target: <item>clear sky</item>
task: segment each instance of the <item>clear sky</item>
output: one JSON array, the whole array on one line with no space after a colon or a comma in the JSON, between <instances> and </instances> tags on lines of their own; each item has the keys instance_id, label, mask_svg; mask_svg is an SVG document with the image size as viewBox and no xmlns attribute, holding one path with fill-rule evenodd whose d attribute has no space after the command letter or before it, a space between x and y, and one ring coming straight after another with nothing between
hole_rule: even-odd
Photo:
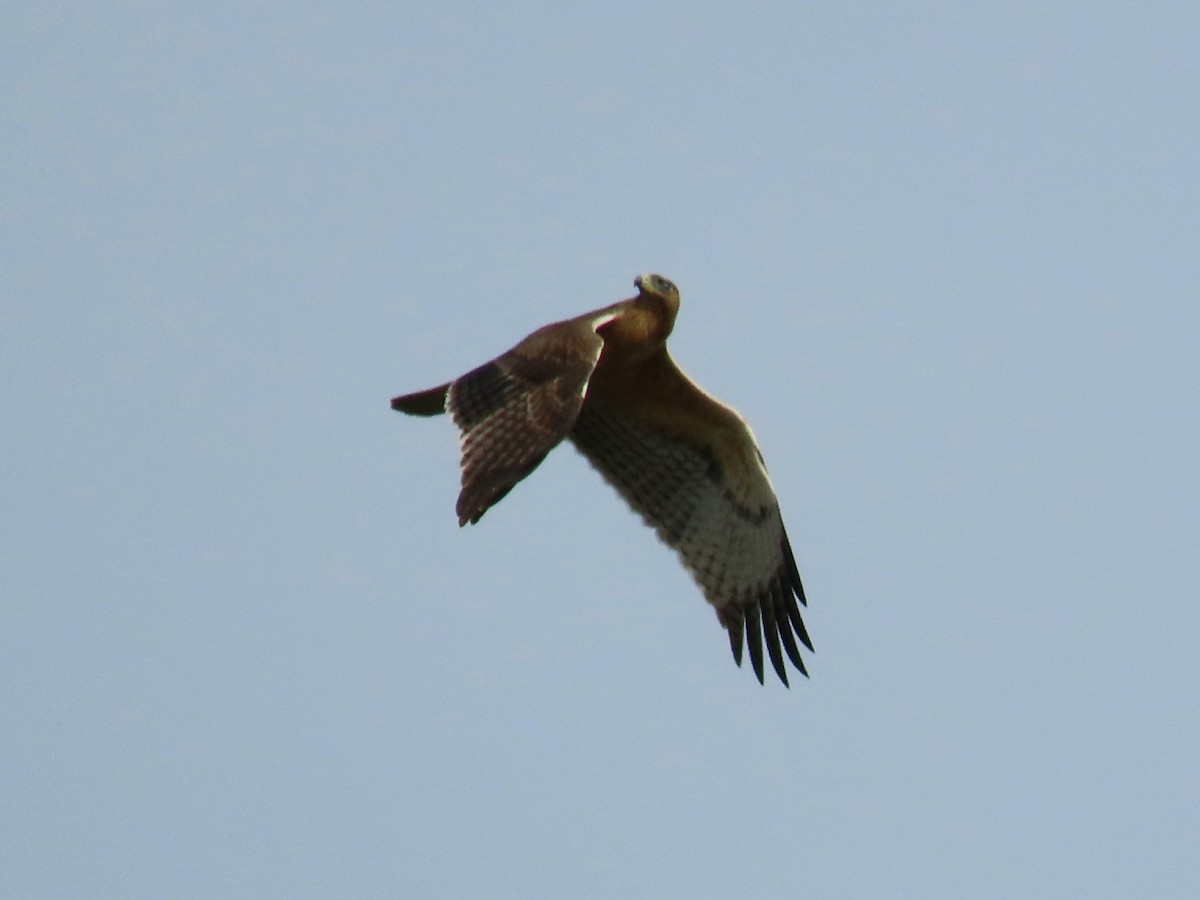
<instances>
[{"instance_id":1,"label":"clear sky","mask_svg":"<svg viewBox=\"0 0 1200 900\"><path fill-rule=\"evenodd\" d=\"M1200 897L1200 173L1200 9L1194 3L266 4L8 4L0 15L0 222L0 895L7 897ZM473 529L456 527L457 443L450 422L397 416L387 399L458 376L543 324L630 296L641 271L667 274L684 294L671 352L690 376L747 416L761 441L809 593L810 677L787 690L733 666L724 634L685 571L574 451L564 446Z\"/></svg>"}]
</instances>

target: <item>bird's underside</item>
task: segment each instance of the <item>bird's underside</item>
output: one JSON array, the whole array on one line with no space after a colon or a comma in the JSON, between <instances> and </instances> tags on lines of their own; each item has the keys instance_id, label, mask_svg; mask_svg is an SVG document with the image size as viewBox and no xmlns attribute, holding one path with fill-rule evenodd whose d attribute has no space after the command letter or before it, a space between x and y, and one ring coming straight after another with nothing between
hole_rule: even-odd
<instances>
[{"instance_id":1,"label":"bird's underside","mask_svg":"<svg viewBox=\"0 0 1200 900\"><path fill-rule=\"evenodd\" d=\"M806 602L799 573L757 445L741 417L700 390L677 369L664 347L678 308L678 292L669 280L650 274L636 280L639 296L538 330L507 352L445 385L392 399L392 409L424 417L449 411L461 433L462 487L457 506L460 524L475 523L566 437L680 557L728 632L733 656L740 666L746 643L757 680L764 681L764 652L784 685L788 684L785 656L800 673L807 674L797 642L813 650L798 607Z\"/></svg>"}]
</instances>

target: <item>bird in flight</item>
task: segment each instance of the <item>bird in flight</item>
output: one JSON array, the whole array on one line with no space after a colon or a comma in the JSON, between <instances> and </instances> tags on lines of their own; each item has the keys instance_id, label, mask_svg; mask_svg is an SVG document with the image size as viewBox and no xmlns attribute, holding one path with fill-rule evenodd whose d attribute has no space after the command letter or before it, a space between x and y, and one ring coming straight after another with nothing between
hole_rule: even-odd
<instances>
[{"instance_id":1,"label":"bird in flight","mask_svg":"<svg viewBox=\"0 0 1200 900\"><path fill-rule=\"evenodd\" d=\"M797 604L807 604L777 500L752 432L739 414L704 392L682 373L665 349L681 302L677 286L659 274L643 274L634 280L638 296L538 329L508 351L447 384L392 399L393 410L428 417L448 412L460 431L462 487L457 503L458 524L475 523L567 438L677 554L726 628L735 662L740 666L746 642L757 681L763 683L763 643L779 680L788 685L784 653L799 672L808 675L796 641L813 650Z\"/></svg>"}]
</instances>

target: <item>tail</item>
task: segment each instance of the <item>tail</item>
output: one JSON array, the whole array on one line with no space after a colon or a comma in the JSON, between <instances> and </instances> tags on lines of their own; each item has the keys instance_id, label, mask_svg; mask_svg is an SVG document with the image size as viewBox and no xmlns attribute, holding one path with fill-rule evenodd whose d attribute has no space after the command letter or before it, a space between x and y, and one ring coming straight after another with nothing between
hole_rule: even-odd
<instances>
[{"instance_id":1,"label":"tail","mask_svg":"<svg viewBox=\"0 0 1200 900\"><path fill-rule=\"evenodd\" d=\"M438 387L393 398L391 402L391 409L412 415L427 416L435 416L445 412L448 392L451 383L447 383Z\"/></svg>"}]
</instances>

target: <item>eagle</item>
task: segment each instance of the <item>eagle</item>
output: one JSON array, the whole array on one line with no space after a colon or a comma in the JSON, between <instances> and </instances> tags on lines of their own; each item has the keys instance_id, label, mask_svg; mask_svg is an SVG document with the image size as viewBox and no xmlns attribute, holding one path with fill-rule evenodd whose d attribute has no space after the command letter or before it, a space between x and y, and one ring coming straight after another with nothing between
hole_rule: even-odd
<instances>
[{"instance_id":1,"label":"eagle","mask_svg":"<svg viewBox=\"0 0 1200 900\"><path fill-rule=\"evenodd\" d=\"M764 681L764 645L776 675L788 686L784 655L801 674L808 675L796 641L813 650L798 604L807 605L798 569L761 452L747 423L739 414L698 387L677 366L665 348L680 306L680 292L672 281L658 274L641 274L634 281L638 296L538 329L503 354L446 384L391 399L392 409L419 417L449 413L460 432L462 476L456 510L460 526L476 522L567 438L670 548L674 549L726 630L735 662L741 667L745 642L758 682Z\"/></svg>"}]
</instances>

